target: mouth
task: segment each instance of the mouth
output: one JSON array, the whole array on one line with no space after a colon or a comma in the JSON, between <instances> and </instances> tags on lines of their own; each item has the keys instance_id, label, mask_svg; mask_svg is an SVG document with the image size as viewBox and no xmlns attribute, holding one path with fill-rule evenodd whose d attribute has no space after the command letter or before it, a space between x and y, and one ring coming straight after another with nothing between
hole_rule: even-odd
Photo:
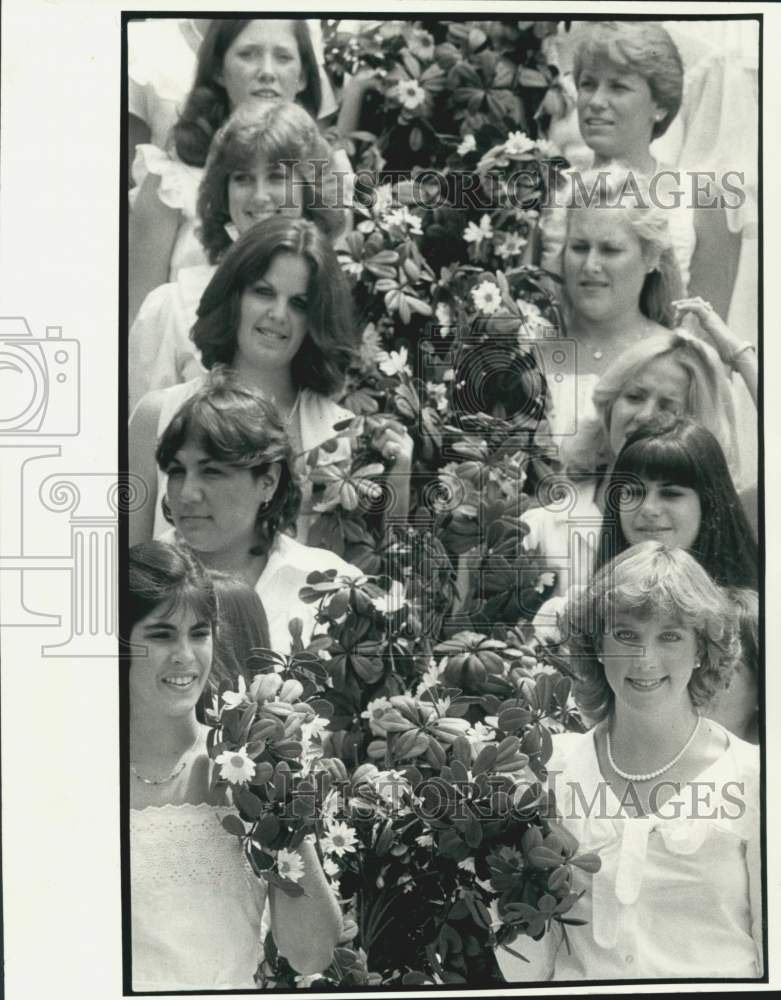
<instances>
[{"instance_id":1,"label":"mouth","mask_svg":"<svg viewBox=\"0 0 781 1000\"><path fill-rule=\"evenodd\" d=\"M285 334L263 328L256 328L256 332L264 339L277 343L284 343L290 338Z\"/></svg>"},{"instance_id":2,"label":"mouth","mask_svg":"<svg viewBox=\"0 0 781 1000\"><path fill-rule=\"evenodd\" d=\"M193 673L186 674L177 674L161 678L161 683L166 686L179 692L186 691L195 685L198 679L198 675Z\"/></svg>"},{"instance_id":3,"label":"mouth","mask_svg":"<svg viewBox=\"0 0 781 1000\"><path fill-rule=\"evenodd\" d=\"M636 529L639 534L647 536L650 538L656 538L663 537L669 534L672 529L661 527L642 527Z\"/></svg>"},{"instance_id":4,"label":"mouth","mask_svg":"<svg viewBox=\"0 0 781 1000\"><path fill-rule=\"evenodd\" d=\"M654 680L641 679L635 678L626 678L626 683L634 690L644 692L650 692L658 689L664 684L667 679L665 676Z\"/></svg>"},{"instance_id":5,"label":"mouth","mask_svg":"<svg viewBox=\"0 0 781 1000\"><path fill-rule=\"evenodd\" d=\"M612 126L614 122L607 120L593 117L589 117L584 120L584 124L590 127L605 127Z\"/></svg>"},{"instance_id":6,"label":"mouth","mask_svg":"<svg viewBox=\"0 0 781 1000\"><path fill-rule=\"evenodd\" d=\"M179 516L177 520L179 525L190 526L196 526L212 520L211 516L207 515L200 515L184 514Z\"/></svg>"},{"instance_id":7,"label":"mouth","mask_svg":"<svg viewBox=\"0 0 781 1000\"><path fill-rule=\"evenodd\" d=\"M251 91L252 96L263 99L276 99L280 96L278 92L269 88L259 88Z\"/></svg>"}]
</instances>

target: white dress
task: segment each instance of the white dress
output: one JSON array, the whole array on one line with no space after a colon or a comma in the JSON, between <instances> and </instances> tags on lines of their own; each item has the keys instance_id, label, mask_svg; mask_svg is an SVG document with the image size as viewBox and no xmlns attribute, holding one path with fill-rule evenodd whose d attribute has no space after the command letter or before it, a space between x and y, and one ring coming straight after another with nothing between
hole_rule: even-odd
<instances>
[{"instance_id":1,"label":"white dress","mask_svg":"<svg viewBox=\"0 0 781 1000\"><path fill-rule=\"evenodd\" d=\"M557 929L538 942L525 937L516 939L513 948L531 960L527 966L502 949L496 954L504 976L509 982L700 978L755 979L762 971L759 787L759 750L721 729L729 744L720 758L661 806L657 815L629 818L600 772L593 733L553 735L554 753L546 768L554 773L558 812L565 827L580 841L579 853L598 852L603 867L592 877L575 866L573 889L586 892L567 915L588 921L586 925L567 928L569 951Z\"/></svg>"},{"instance_id":2,"label":"white dress","mask_svg":"<svg viewBox=\"0 0 781 1000\"><path fill-rule=\"evenodd\" d=\"M255 989L253 975L262 957L262 919L266 889L249 869L238 839L221 828L221 818L232 810L205 804L183 804L130 810L130 826L133 989L138 992L189 990Z\"/></svg>"}]
</instances>

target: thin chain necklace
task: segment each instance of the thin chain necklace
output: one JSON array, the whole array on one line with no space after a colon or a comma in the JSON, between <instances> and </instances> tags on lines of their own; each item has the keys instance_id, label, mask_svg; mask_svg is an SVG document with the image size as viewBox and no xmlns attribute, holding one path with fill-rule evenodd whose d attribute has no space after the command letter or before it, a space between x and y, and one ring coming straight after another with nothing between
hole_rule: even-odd
<instances>
[{"instance_id":1,"label":"thin chain necklace","mask_svg":"<svg viewBox=\"0 0 781 1000\"><path fill-rule=\"evenodd\" d=\"M154 779L148 778L139 773L136 768L134 763L130 761L130 767L133 773L139 780L148 785L157 786L165 784L173 780L181 774L185 767L188 761L188 757L199 741L201 733L197 733L195 739L188 749L183 752L179 761L172 772L166 777L159 779Z\"/></svg>"},{"instance_id":2,"label":"thin chain necklace","mask_svg":"<svg viewBox=\"0 0 781 1000\"><path fill-rule=\"evenodd\" d=\"M634 774L623 771L616 764L612 754L611 739L609 729L606 734L606 751L608 760L613 771L626 781L636 782L649 780L657 777L668 771L680 760L691 745L699 729L702 716L698 716L693 731L682 748L670 762L655 771L643 774Z\"/></svg>"}]
</instances>

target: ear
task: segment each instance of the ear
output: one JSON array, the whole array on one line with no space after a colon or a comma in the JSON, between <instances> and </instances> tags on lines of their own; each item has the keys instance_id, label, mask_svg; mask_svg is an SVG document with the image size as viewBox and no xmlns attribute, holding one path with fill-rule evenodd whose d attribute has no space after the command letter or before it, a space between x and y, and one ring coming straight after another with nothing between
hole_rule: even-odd
<instances>
[{"instance_id":1,"label":"ear","mask_svg":"<svg viewBox=\"0 0 781 1000\"><path fill-rule=\"evenodd\" d=\"M280 479L281 470L279 463L274 463L263 473L257 479L258 484L262 487L263 495L263 502L267 504L273 497Z\"/></svg>"}]
</instances>

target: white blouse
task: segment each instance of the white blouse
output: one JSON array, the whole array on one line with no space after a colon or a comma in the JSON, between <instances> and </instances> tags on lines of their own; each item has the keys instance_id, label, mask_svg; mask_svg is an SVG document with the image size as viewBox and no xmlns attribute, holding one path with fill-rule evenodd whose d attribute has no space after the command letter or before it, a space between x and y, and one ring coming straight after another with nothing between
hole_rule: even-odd
<instances>
[{"instance_id":1,"label":"white blouse","mask_svg":"<svg viewBox=\"0 0 781 1000\"><path fill-rule=\"evenodd\" d=\"M255 989L253 975L262 957L262 919L266 889L249 869L238 839L221 828L221 818L233 810L209 805L169 805L130 810L130 834L133 989L138 992L217 989Z\"/></svg>"},{"instance_id":2,"label":"white blouse","mask_svg":"<svg viewBox=\"0 0 781 1000\"><path fill-rule=\"evenodd\" d=\"M531 960L528 966L500 948L497 958L507 981L588 981L592 980L706 978L751 979L762 975L759 779L759 750L723 730L728 745L720 758L661 806L657 815L629 818L600 772L593 732L553 735L554 753L547 767L555 776L557 808L564 826L580 841L579 853L597 851L603 864L593 877L576 868L572 888L586 892L567 915L587 920L587 925L567 927L568 948L563 943L559 926L537 943L529 938L517 938L512 947Z\"/></svg>"}]
</instances>

